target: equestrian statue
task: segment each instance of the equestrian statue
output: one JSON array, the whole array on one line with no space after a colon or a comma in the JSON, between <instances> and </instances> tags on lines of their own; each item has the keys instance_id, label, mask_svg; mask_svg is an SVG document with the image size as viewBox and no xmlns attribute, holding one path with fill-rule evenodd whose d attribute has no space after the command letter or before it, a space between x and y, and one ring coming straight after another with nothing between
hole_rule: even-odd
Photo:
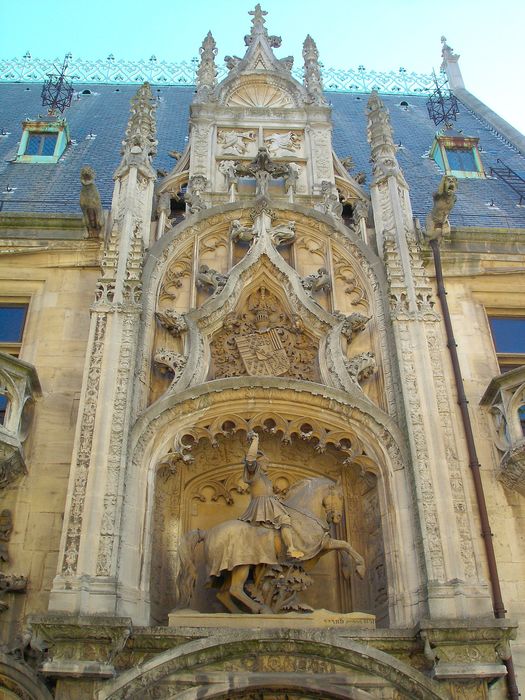
<instances>
[{"instance_id":1,"label":"equestrian statue","mask_svg":"<svg viewBox=\"0 0 525 700\"><path fill-rule=\"evenodd\" d=\"M365 571L364 559L348 542L331 537L331 524L340 522L343 508L343 493L340 483L324 477L306 478L290 487L284 502L275 495L272 483L267 473L268 460L258 448L259 437L254 431L248 434L250 444L244 463L244 480L248 484L251 500L246 510L238 519L226 521L208 530L192 530L182 537L178 551L177 608L189 608L197 576L195 552L198 543L203 541L205 564L211 586L218 587L217 598L230 613L276 613L292 611L312 611L309 607L297 600L297 595L310 586L313 581L309 574L321 557L329 551L337 550L340 554L342 575L348 580L353 568L362 579Z\"/></svg>"}]
</instances>

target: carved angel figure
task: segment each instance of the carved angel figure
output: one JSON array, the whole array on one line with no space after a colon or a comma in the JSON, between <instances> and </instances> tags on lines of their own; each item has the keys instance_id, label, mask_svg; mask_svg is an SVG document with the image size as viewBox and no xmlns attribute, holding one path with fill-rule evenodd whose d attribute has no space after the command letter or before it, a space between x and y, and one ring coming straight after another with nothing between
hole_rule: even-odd
<instances>
[{"instance_id":1,"label":"carved angel figure","mask_svg":"<svg viewBox=\"0 0 525 700\"><path fill-rule=\"evenodd\" d=\"M270 155L274 156L278 154L279 151L292 152L298 150L301 144L300 136L295 131L289 131L285 133L274 133L264 138L264 141L269 151Z\"/></svg>"},{"instance_id":2,"label":"carved angel figure","mask_svg":"<svg viewBox=\"0 0 525 700\"><path fill-rule=\"evenodd\" d=\"M256 133L253 131L238 132L233 130L221 130L217 136L217 141L222 147L223 153L229 153L239 155L245 154L248 148L248 143L256 141Z\"/></svg>"},{"instance_id":3,"label":"carved angel figure","mask_svg":"<svg viewBox=\"0 0 525 700\"><path fill-rule=\"evenodd\" d=\"M295 192L297 187L297 184L301 170L301 167L296 163L292 162L287 165L288 172L284 176L284 184L286 192L290 189Z\"/></svg>"},{"instance_id":4,"label":"carved angel figure","mask_svg":"<svg viewBox=\"0 0 525 700\"><path fill-rule=\"evenodd\" d=\"M231 160L223 160L219 162L218 167L219 171L223 174L227 182L228 188L237 183L238 176L236 170L236 162Z\"/></svg>"}]
</instances>

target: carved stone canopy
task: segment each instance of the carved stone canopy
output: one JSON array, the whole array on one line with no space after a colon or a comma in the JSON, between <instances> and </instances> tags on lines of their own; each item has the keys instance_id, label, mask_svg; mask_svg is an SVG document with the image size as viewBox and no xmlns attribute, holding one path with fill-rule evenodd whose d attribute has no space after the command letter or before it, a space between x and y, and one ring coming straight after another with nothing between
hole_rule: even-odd
<instances>
[{"instance_id":1,"label":"carved stone canopy","mask_svg":"<svg viewBox=\"0 0 525 700\"><path fill-rule=\"evenodd\" d=\"M23 443L27 437L32 414L33 401L41 394L40 384L34 367L28 363L5 353L0 353L0 394L7 396L9 403L9 409L4 426L0 424L0 488L3 488L26 471L23 447Z\"/></svg>"}]
</instances>

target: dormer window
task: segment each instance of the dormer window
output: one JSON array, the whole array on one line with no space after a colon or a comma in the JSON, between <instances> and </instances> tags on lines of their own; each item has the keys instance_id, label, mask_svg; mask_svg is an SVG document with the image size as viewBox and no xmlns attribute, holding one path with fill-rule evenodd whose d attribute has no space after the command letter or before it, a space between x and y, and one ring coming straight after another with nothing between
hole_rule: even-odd
<instances>
[{"instance_id":1,"label":"dormer window","mask_svg":"<svg viewBox=\"0 0 525 700\"><path fill-rule=\"evenodd\" d=\"M22 123L23 132L16 160L17 162L32 163L57 163L70 141L68 125L64 119L49 118L40 120L27 120Z\"/></svg>"},{"instance_id":2,"label":"dormer window","mask_svg":"<svg viewBox=\"0 0 525 700\"><path fill-rule=\"evenodd\" d=\"M478 146L479 139L474 137L466 137L462 135L437 133L429 155L447 175L452 175L458 178L484 178L485 175Z\"/></svg>"}]
</instances>

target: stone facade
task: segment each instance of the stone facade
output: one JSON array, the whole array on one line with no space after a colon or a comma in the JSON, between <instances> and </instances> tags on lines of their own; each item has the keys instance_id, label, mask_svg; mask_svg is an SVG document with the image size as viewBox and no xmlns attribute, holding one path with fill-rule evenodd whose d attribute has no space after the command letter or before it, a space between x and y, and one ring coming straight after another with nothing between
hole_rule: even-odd
<instances>
[{"instance_id":1,"label":"stone facade","mask_svg":"<svg viewBox=\"0 0 525 700\"><path fill-rule=\"evenodd\" d=\"M479 452L508 619L495 619L478 514L428 244L413 216L409 189L396 153L388 112L375 91L368 97L367 132L373 171L369 191L346 171L332 149L331 109L323 92L317 48L309 35L304 44L304 84L291 75L292 58L276 58L280 37L269 35L260 5L253 10L244 58L227 57L228 76L217 82L215 41L209 32L202 45L187 146L170 172L160 177L151 164L157 148L155 102L149 85L140 86L133 100L110 210L90 212L83 203L84 217L0 217L0 296L30 302L20 361L0 355L0 380L14 400L1 439L17 453L16 466L3 446L1 493L6 511L2 581L0 686L8 697L33 698L383 698L503 698L511 642L524 615L523 446L515 413L524 400L521 368L500 380L485 309L524 308L524 229L502 234L450 227L447 210L438 224L448 295ZM318 562L286 562L264 575L277 590L300 592L300 610L251 617L246 606L229 613L206 583L206 532L239 518L253 497L242 477L249 436L257 434L275 499L286 505L301 486L323 480L341 496L336 518L323 498L326 515L306 515L326 525L324 538L354 547L365 563L352 568L342 553L323 550ZM525 651L521 637L511 648L524 684ZM243 593L262 606L255 592L259 569L252 568ZM23 404L30 402L35 420L19 435ZM25 585L8 587L17 575ZM192 566L185 565L189 541Z\"/></svg>"}]
</instances>

